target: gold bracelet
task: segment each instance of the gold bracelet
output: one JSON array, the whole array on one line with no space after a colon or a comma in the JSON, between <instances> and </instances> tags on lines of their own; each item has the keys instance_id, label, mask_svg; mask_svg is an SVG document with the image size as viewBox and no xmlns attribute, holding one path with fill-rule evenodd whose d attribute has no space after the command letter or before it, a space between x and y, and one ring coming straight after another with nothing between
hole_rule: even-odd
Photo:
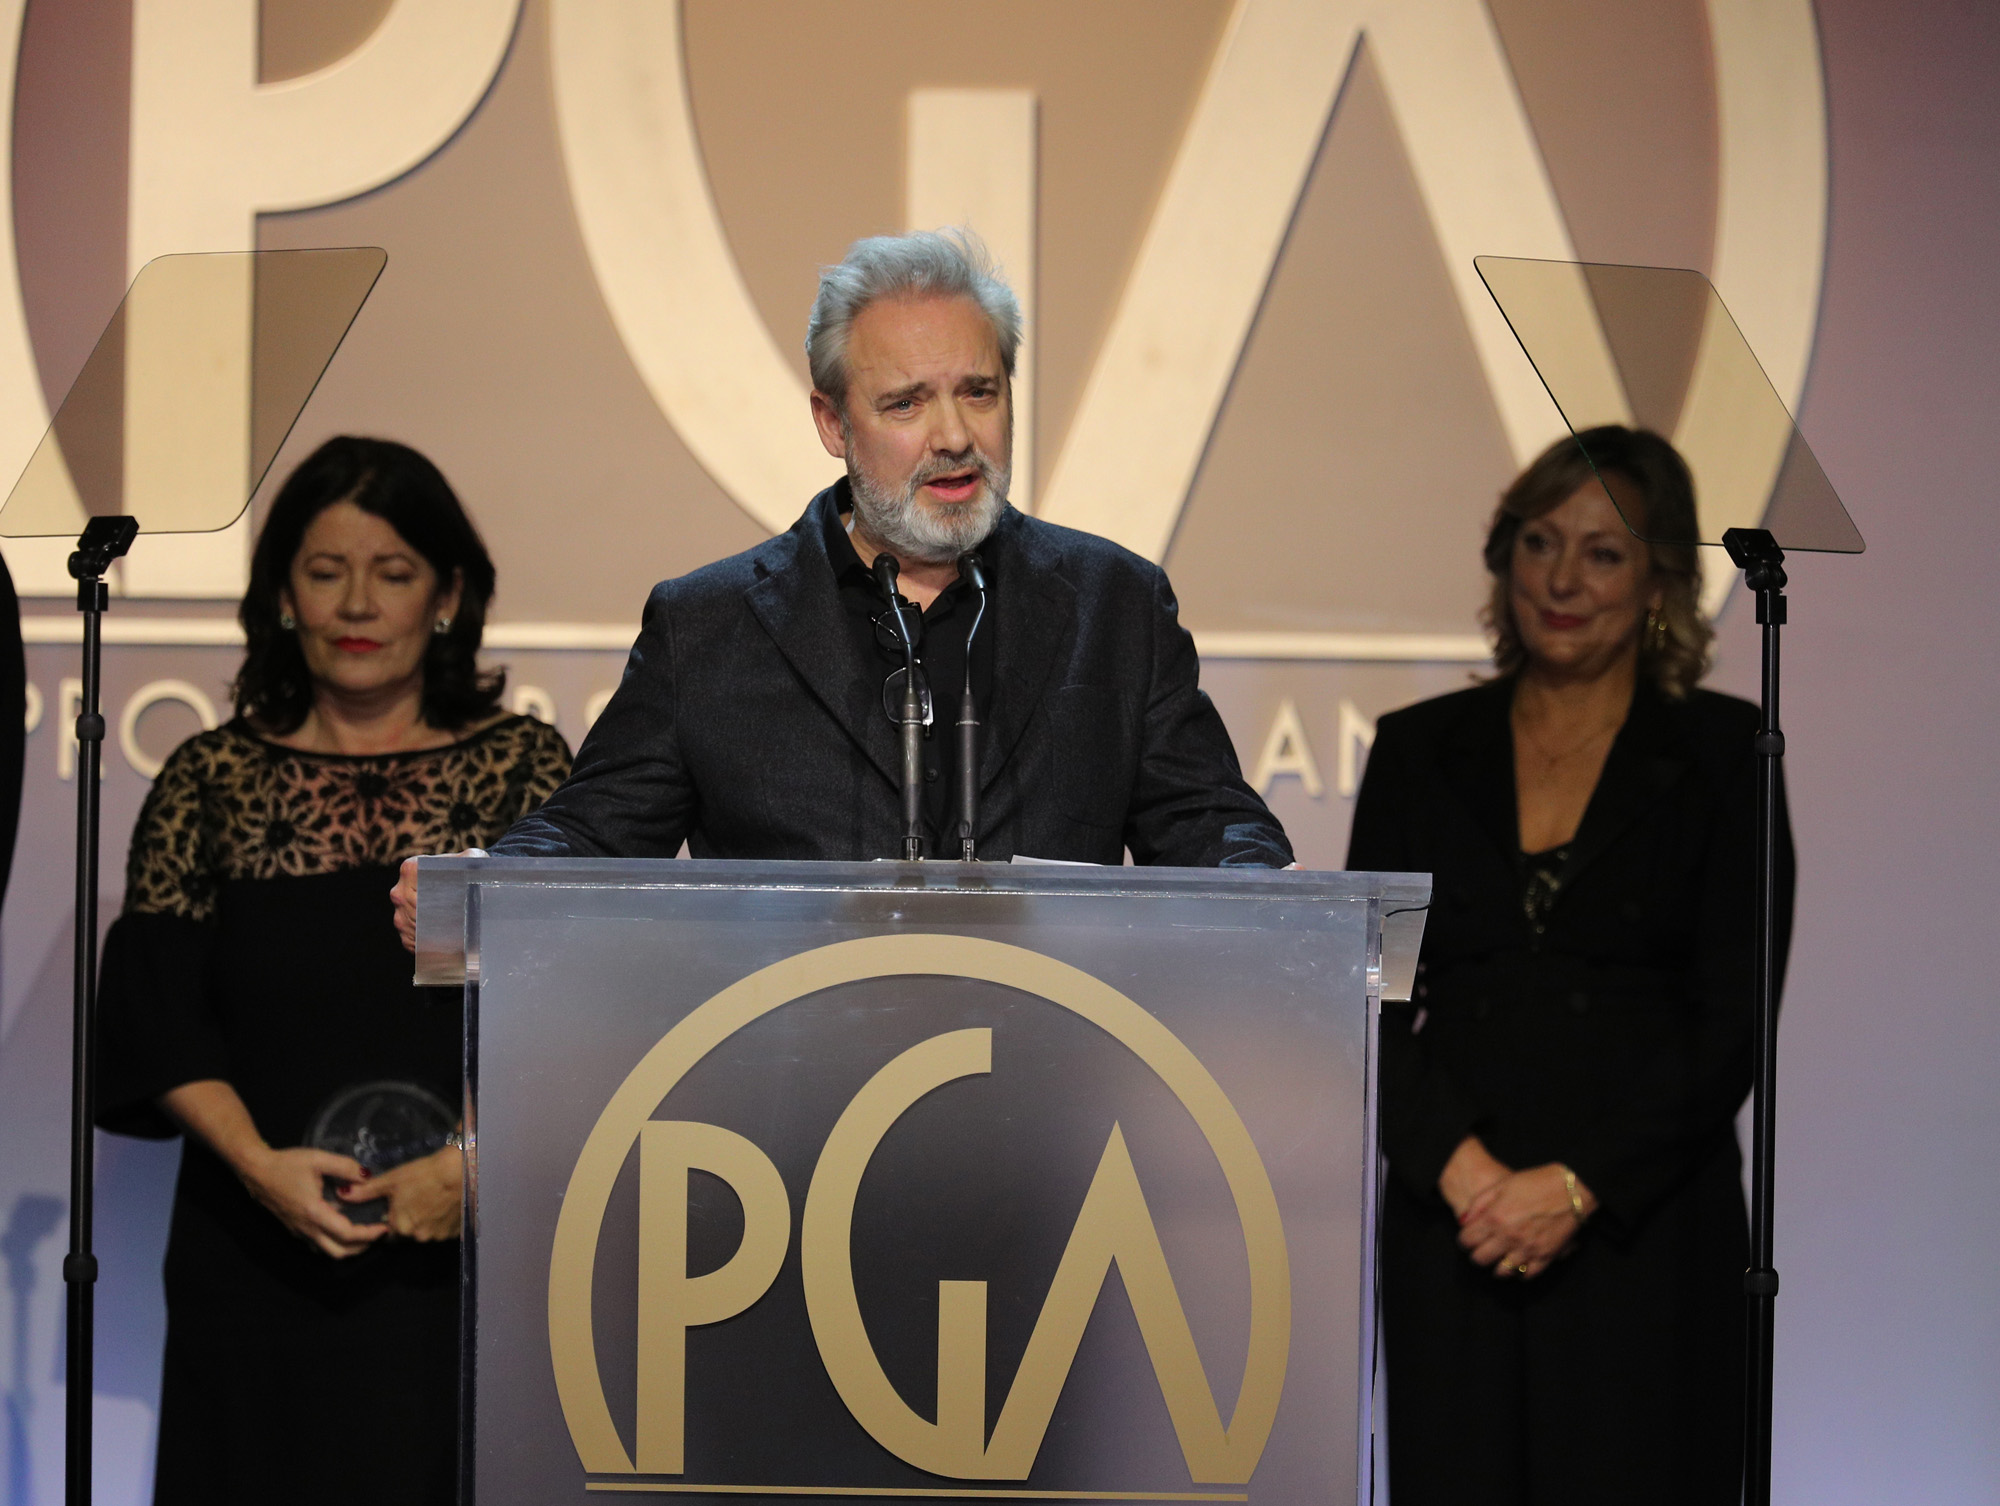
<instances>
[{"instance_id":1,"label":"gold bracelet","mask_svg":"<svg viewBox=\"0 0 2000 1506\"><path fill-rule=\"evenodd\" d=\"M1566 1166L1562 1166L1564 1181L1573 1216L1579 1224L1585 1221L1585 1214L1574 1171Z\"/></svg>"}]
</instances>

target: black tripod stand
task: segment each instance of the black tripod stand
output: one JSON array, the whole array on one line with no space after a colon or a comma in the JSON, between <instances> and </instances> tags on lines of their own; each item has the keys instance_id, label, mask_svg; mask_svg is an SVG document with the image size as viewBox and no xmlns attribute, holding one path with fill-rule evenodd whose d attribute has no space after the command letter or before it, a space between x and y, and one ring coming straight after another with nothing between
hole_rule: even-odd
<instances>
[{"instance_id":1,"label":"black tripod stand","mask_svg":"<svg viewBox=\"0 0 2000 1506\"><path fill-rule=\"evenodd\" d=\"M1724 532L1723 543L1757 599L1756 616L1762 628L1762 682L1760 727L1753 746L1758 760L1754 1016L1755 1043L1749 1267L1745 1274L1746 1320L1745 1506L1769 1506L1771 1486L1775 1301L1780 1282L1773 1260L1775 1122L1777 853L1781 762L1786 744L1779 726L1780 631L1786 620L1784 555L1767 530L1732 528Z\"/></svg>"},{"instance_id":2,"label":"black tripod stand","mask_svg":"<svg viewBox=\"0 0 2000 1506\"><path fill-rule=\"evenodd\" d=\"M95 1255L92 1251L94 1184L95 1015L101 756L106 727L101 711L101 618L109 603L104 577L111 564L129 550L139 528L135 518L106 515L90 519L67 566L78 583L77 607L83 616L81 702L74 729L78 745L75 927L69 1221L69 1249L62 1268L66 1287L66 1448L65 1499L69 1506L89 1506L91 1495Z\"/></svg>"}]
</instances>

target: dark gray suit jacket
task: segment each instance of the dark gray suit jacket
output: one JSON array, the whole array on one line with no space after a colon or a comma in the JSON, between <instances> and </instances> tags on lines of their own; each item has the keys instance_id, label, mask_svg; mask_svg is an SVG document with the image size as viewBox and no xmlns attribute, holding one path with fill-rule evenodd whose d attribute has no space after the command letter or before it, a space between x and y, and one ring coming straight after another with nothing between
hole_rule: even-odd
<instances>
[{"instance_id":1,"label":"dark gray suit jacket","mask_svg":"<svg viewBox=\"0 0 2000 1506\"><path fill-rule=\"evenodd\" d=\"M673 857L685 841L696 858L854 860L899 856L902 831L897 733L883 712L884 665L862 655L846 620L825 543L826 514L845 499L845 483L820 494L787 534L654 589L619 688L578 751L570 780L491 849L496 855ZM996 660L990 706L983 708L978 854L989 861L1019 855L1118 864L1127 847L1140 864L1284 866L1293 856L1281 826L1243 780L1226 729L1197 682L1197 657L1162 569L1098 537L1037 521L1009 509L981 552L992 565ZM952 736L949 715L940 714L937 735Z\"/></svg>"}]
</instances>

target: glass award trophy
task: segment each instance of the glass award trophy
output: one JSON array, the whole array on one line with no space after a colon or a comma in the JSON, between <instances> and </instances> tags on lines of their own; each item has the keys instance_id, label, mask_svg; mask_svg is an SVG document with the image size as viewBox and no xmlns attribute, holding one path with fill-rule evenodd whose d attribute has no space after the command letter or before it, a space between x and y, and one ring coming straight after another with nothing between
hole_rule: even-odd
<instances>
[{"instance_id":1,"label":"glass award trophy","mask_svg":"<svg viewBox=\"0 0 2000 1506\"><path fill-rule=\"evenodd\" d=\"M1779 1281L1772 1263L1777 959L1775 948L1777 818L1784 739L1778 724L1781 628L1786 619L1784 551L1860 553L1863 538L1710 280L1692 270L1481 257L1475 266L1629 530L1642 541L1723 546L1753 592L1762 629L1762 715L1758 734L1756 975L1750 1267L1746 1274L1747 1389L1744 1499L1748 1506L1768 1506L1770 1498L1774 1306ZM1698 537L1669 538L1651 525L1602 454L1606 425L1646 429L1674 442L1694 481Z\"/></svg>"},{"instance_id":2,"label":"glass award trophy","mask_svg":"<svg viewBox=\"0 0 2000 1506\"><path fill-rule=\"evenodd\" d=\"M242 514L384 268L387 255L377 247L166 255L140 269L0 511L0 537L77 537L69 563L84 621L81 707L76 723L78 796L72 1106L66 1349L66 1500L78 1506L90 1500L94 1256L91 1252L99 787L105 725L100 706L101 616L108 606L107 572L139 533L201 533L226 528Z\"/></svg>"}]
</instances>

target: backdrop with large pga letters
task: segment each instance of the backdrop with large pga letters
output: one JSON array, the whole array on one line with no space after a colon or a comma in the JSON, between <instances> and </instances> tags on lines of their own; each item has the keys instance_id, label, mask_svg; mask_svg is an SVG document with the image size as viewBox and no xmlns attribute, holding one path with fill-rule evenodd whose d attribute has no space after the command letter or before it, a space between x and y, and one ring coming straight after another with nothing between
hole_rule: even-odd
<instances>
[{"instance_id":1,"label":"backdrop with large pga letters","mask_svg":"<svg viewBox=\"0 0 2000 1506\"><path fill-rule=\"evenodd\" d=\"M1781 1215L1779 1475L1823 1500L1878 1499L1934 1481L1933 1498L2000 1498L2000 1462L1969 1440L2000 1399L2000 1334L1951 1315L1988 1288L1983 1266L1961 1261L1904 1293L1888 1251L1815 1261L1851 1225L1909 1226L1965 1250L2000 1238L1953 1171L1996 1143L1991 1095L1963 1073L1989 988L1952 962L1949 926L1893 970L1879 961L1868 859L1951 894L1991 891L1996 812L1959 749L1996 725L1987 680L1960 685L1942 722L1923 666L1942 644L1991 641L1989 480L1946 420L1991 410L1993 355L1958 332L1992 324L1994 107L1978 81L2000 63L1991 16L1945 0L1880 15L1852 0L1246 0L880 8L763 0L5 0L0 35L10 172L0 205L0 470L23 462L134 269L164 251L375 243L390 266L273 474L333 432L382 433L431 452L467 499L501 567L492 646L519 703L579 736L616 675L647 587L781 528L832 469L811 440L799 343L815 270L860 234L969 219L997 249L1028 301L1016 499L1041 515L1100 530L1166 563L1243 760L1313 865L1336 865L1374 717L1480 671L1478 541L1497 490L1561 424L1476 285L1474 253L1584 257L1708 270L1871 539L1869 556L1796 571L1793 794L1806 866L1786 1038L1794 1043ZM6 544L30 614L29 787L0 963L0 1219L6 1506L59 1490L60 1262L74 639L59 546ZM143 539L119 579L108 660L107 907L145 780L178 738L225 713L248 529L199 540ZM103 1499L144 1498L161 1321L156 1272L174 1149L104 1141L100 1382ZM1754 687L1753 630L1717 575L1725 688ZM1853 1380L1891 1350L1918 1356L1895 1387ZM1872 605L1908 589L1950 625ZM1925 777L1888 778L1886 760L1915 758ZM1941 728L1915 748L1895 728Z\"/></svg>"}]
</instances>

